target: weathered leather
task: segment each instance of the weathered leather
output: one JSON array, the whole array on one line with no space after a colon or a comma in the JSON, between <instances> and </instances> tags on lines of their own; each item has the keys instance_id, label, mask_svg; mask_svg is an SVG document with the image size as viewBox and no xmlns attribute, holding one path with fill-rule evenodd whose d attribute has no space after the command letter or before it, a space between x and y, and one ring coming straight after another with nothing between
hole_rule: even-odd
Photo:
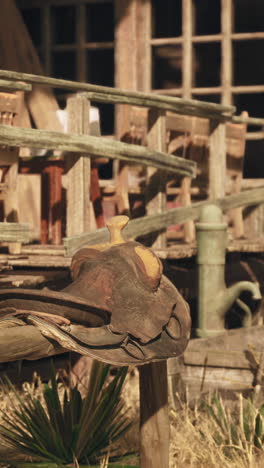
<instances>
[{"instance_id":1,"label":"weathered leather","mask_svg":"<svg viewBox=\"0 0 264 468\"><path fill-rule=\"evenodd\" d=\"M68 336L75 340L77 348L82 353L103 361L121 365L132 364L143 364L152 360L164 359L181 354L187 346L191 327L189 307L176 288L162 273L162 267L160 261L160 274L155 279L149 277L141 258L137 254L136 246L146 249L136 242L128 242L111 247L103 252L90 248L82 249L73 256L71 271L72 269L73 282L59 293L48 289L38 290L20 289L0 290L0 314L11 309L20 316L34 315L34 311L64 317L70 321L70 326L55 325L64 335L62 342L64 346ZM44 317L45 322L49 322L49 317Z\"/></svg>"}]
</instances>

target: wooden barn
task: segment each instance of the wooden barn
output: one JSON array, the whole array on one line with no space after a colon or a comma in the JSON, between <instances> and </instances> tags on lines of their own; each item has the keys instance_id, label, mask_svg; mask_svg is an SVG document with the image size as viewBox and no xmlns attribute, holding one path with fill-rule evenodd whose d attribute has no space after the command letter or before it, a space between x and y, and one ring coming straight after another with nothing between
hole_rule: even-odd
<instances>
[{"instance_id":1,"label":"wooden barn","mask_svg":"<svg viewBox=\"0 0 264 468\"><path fill-rule=\"evenodd\" d=\"M264 180L263 151L264 74L262 57L264 42L263 20L264 4L259 0L93 0L2 0L0 20L0 101L1 123L18 128L16 135L3 130L0 136L1 152L2 248L0 256L3 285L36 285L65 275L70 262L69 256L74 250L78 236L87 235L82 242L95 242L93 230L104 227L107 220L115 214L127 214L132 218L130 235L136 237L149 233L139 219L145 215L164 214L163 222L155 226L159 234L155 241L148 240L160 257L166 261L166 271L191 304L196 301L197 291L195 285L197 248L194 222L199 216L194 204L218 199L224 211L228 211L229 237L227 263L227 283L243 279L259 282L263 292L264 213L262 204ZM180 173L165 174L158 162L154 169L139 163L149 157L148 148L170 156L183 158L186 164ZM73 134L86 135L102 136L102 147L84 147L92 159L81 156L81 142L70 140ZM116 140L143 148L131 150L131 161L120 156L125 147L115 145ZM63 131L67 133L68 151L57 134ZM41 130L48 132L42 148L35 140L42 138ZM179 210L189 208L188 214L178 215ZM202 365L191 360L190 350L188 365ZM197 168L196 179L191 169L195 164ZM67 114L67 130L62 121ZM30 231L24 226L29 223Z\"/></svg>"}]
</instances>

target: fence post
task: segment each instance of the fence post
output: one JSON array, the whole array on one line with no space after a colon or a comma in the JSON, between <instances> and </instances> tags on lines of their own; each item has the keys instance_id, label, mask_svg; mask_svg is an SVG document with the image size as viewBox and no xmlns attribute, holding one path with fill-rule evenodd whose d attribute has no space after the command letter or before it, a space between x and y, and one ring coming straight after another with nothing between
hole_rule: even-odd
<instances>
[{"instance_id":1,"label":"fence post","mask_svg":"<svg viewBox=\"0 0 264 468\"><path fill-rule=\"evenodd\" d=\"M67 206L66 210L67 236L68 237L90 231L90 159L81 154L70 154L66 156L67 180ZM90 103L85 96L77 95L68 99L67 103L68 125L68 132L80 135L90 133L89 117Z\"/></svg>"}]
</instances>

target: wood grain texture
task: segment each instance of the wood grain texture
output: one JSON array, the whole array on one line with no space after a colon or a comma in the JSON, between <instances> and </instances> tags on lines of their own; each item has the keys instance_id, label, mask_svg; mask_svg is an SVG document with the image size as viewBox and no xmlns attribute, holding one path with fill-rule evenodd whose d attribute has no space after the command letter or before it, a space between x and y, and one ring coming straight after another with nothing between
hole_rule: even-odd
<instances>
[{"instance_id":1,"label":"wood grain texture","mask_svg":"<svg viewBox=\"0 0 264 468\"><path fill-rule=\"evenodd\" d=\"M91 172L90 159L85 153L81 154L67 154L66 158L67 182L67 212L66 216L67 228L67 237L90 231L90 182ZM68 99L67 103L68 123L68 131L74 134L80 135L89 134L90 128L89 116L90 102L84 97L79 95Z\"/></svg>"},{"instance_id":2,"label":"wood grain texture","mask_svg":"<svg viewBox=\"0 0 264 468\"><path fill-rule=\"evenodd\" d=\"M15 82L10 80L6 80L0 79L0 89L5 90L16 91L20 90L21 91L30 91L32 90L32 86L28 83L19 82Z\"/></svg>"},{"instance_id":3,"label":"wood grain texture","mask_svg":"<svg viewBox=\"0 0 264 468\"><path fill-rule=\"evenodd\" d=\"M225 193L226 175L226 130L225 125L216 121L212 120L210 123L209 146L209 187L208 191L210 200L214 200L221 197L224 197Z\"/></svg>"},{"instance_id":4,"label":"wood grain texture","mask_svg":"<svg viewBox=\"0 0 264 468\"><path fill-rule=\"evenodd\" d=\"M168 468L169 464L169 436L168 399L167 370L167 361L161 361L152 363L139 367L140 387L140 405L141 409L140 420L140 463L142 468Z\"/></svg>"},{"instance_id":5,"label":"wood grain texture","mask_svg":"<svg viewBox=\"0 0 264 468\"><path fill-rule=\"evenodd\" d=\"M196 164L191 161L184 160L183 158L172 156L137 145L128 144L99 137L84 135L63 134L63 133L39 130L14 128L2 125L0 128L0 140L1 144L16 146L30 146L36 148L44 148L52 150L59 150L69 152L83 153L90 157L95 157L102 156L119 159L124 161L137 162L141 164L155 167L177 173L194 177L195 175Z\"/></svg>"},{"instance_id":6,"label":"wood grain texture","mask_svg":"<svg viewBox=\"0 0 264 468\"><path fill-rule=\"evenodd\" d=\"M214 117L220 120L230 120L231 116L226 116L223 114L232 114L236 109L232 106L226 106L219 104L167 96L162 96L157 94L145 93L137 91L121 90L117 88L113 88L86 83L80 83L73 81L45 77L43 76L23 73L19 73L5 70L0 70L0 77L28 82L56 88L90 92L89 98L98 101L113 103L124 103L141 106L158 108L188 115L194 115L206 117Z\"/></svg>"},{"instance_id":7,"label":"wood grain texture","mask_svg":"<svg viewBox=\"0 0 264 468\"><path fill-rule=\"evenodd\" d=\"M145 193L146 211L147 215L162 213L166 210L166 185L167 179L165 171L160 171L147 167L147 177ZM166 116L164 111L159 111L151 109L153 110L149 110L148 121L147 143L149 148L165 153L166 149ZM152 248L164 248L166 245L166 233L162 232L155 240L155 236L152 240Z\"/></svg>"},{"instance_id":8,"label":"wood grain texture","mask_svg":"<svg viewBox=\"0 0 264 468\"><path fill-rule=\"evenodd\" d=\"M124 238L136 238L153 232L157 232L173 224L180 224L188 220L196 220L199 218L202 207L212 203L211 199L201 202L199 202L187 207L181 207L168 210L161 214L155 214L131 220L124 231ZM264 187L244 191L238 194L231 195L213 201L225 212L236 207L256 205L263 203L264 197ZM64 246L66 251L66 255L70 255L78 249L86 245L96 243L106 242L109 238L107 229L103 228L93 232L70 238L64 240Z\"/></svg>"},{"instance_id":9,"label":"wood grain texture","mask_svg":"<svg viewBox=\"0 0 264 468\"><path fill-rule=\"evenodd\" d=\"M23 326L1 329L0 330L0 362L8 362L23 359L34 360L62 353L67 351L54 342L44 337L36 327L29 325Z\"/></svg>"}]
</instances>

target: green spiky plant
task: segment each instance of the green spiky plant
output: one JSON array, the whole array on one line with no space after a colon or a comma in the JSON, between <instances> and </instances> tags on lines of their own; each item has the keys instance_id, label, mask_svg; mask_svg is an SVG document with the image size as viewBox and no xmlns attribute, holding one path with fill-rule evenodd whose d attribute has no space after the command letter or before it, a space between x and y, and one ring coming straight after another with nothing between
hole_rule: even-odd
<instances>
[{"instance_id":1,"label":"green spiky plant","mask_svg":"<svg viewBox=\"0 0 264 468\"><path fill-rule=\"evenodd\" d=\"M215 424L215 430L213 437L216 443L221 446L225 455L232 458L233 454L239 452L244 454L250 462L254 450L260 451L264 451L264 404L258 409L251 400L244 398L240 393L239 398L239 410L236 415L232 414L229 409L225 406L221 398L216 394L214 394L210 403L204 401L203 405Z\"/></svg>"},{"instance_id":2,"label":"green spiky plant","mask_svg":"<svg viewBox=\"0 0 264 468\"><path fill-rule=\"evenodd\" d=\"M3 413L2 418L3 422L0 426L0 433L3 438L10 446L31 457L35 461L54 463L59 465L72 464L78 465L80 463L88 465L95 464L108 451L110 446L128 430L131 424L122 411L123 405L121 398L121 391L127 372L127 368L122 368L118 370L114 378L109 382L108 376L110 367L94 361L92 367L86 396L82 399L81 395L77 387L71 389L65 388L62 402L60 401L57 382L53 365L51 375L51 384L43 385L43 394L45 402L45 406L36 398L29 395L23 400L8 379L5 387L15 395L15 402L10 398L12 406L12 413L7 416Z\"/></svg>"}]
</instances>

